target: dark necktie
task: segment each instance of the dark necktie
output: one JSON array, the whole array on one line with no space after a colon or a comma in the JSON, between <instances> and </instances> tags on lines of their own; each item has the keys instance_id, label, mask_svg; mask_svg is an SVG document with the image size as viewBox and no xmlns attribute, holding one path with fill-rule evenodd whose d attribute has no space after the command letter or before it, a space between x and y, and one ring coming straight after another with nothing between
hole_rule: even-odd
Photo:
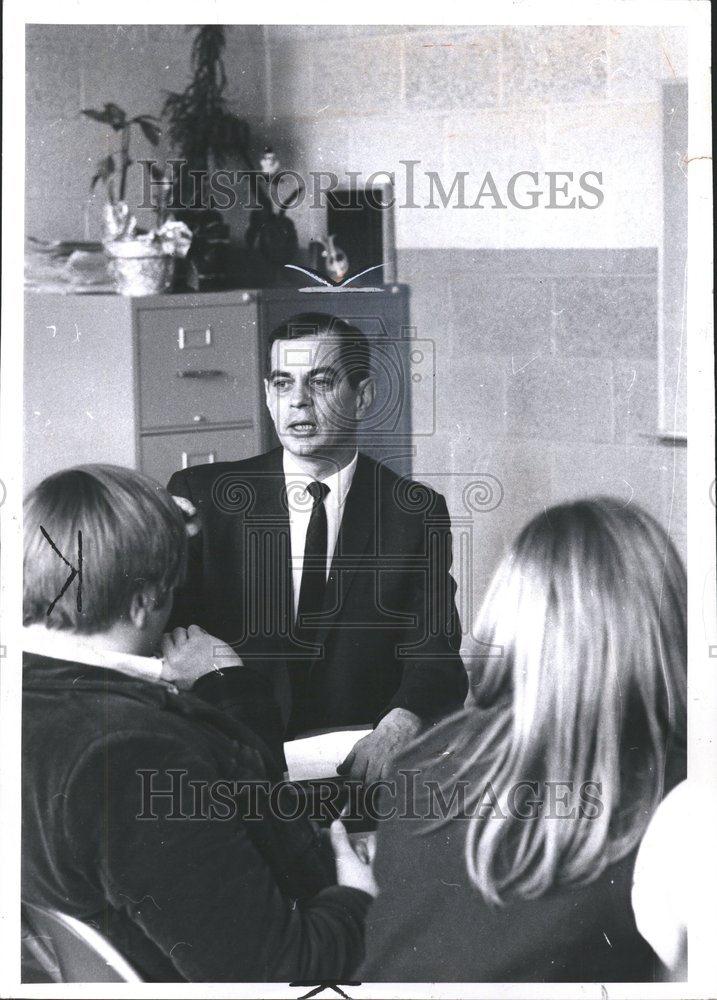
<instances>
[{"instance_id":1,"label":"dark necktie","mask_svg":"<svg viewBox=\"0 0 717 1000\"><path fill-rule=\"evenodd\" d=\"M316 622L306 622L306 618L320 613L323 607L326 585L327 545L327 519L324 501L330 489L324 484L314 480L306 488L314 500L306 535L303 565L296 620L294 632L296 638L305 643L313 643L317 628ZM292 708L287 735L292 736L311 727L312 703L309 672L313 658L309 655L292 657L288 668L292 693Z\"/></svg>"},{"instance_id":2,"label":"dark necktie","mask_svg":"<svg viewBox=\"0 0 717 1000\"><path fill-rule=\"evenodd\" d=\"M308 484L307 489L314 501L307 529L297 615L297 635L306 641L311 641L311 637L316 629L316 624L307 623L307 617L318 615L322 611L326 587L327 545L328 526L324 501L330 490L323 482L314 481Z\"/></svg>"}]
</instances>

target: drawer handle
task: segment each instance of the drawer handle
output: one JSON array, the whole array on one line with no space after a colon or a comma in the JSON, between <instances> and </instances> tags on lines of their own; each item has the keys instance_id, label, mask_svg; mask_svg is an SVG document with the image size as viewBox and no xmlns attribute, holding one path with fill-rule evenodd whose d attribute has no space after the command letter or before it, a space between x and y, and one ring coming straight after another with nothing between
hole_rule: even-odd
<instances>
[{"instance_id":1,"label":"drawer handle","mask_svg":"<svg viewBox=\"0 0 717 1000\"><path fill-rule=\"evenodd\" d=\"M183 350L189 348L209 347L212 343L212 328L210 324L204 330L200 329L188 329L182 326L178 327L178 349ZM198 338L198 342L188 343L188 340Z\"/></svg>"},{"instance_id":2,"label":"drawer handle","mask_svg":"<svg viewBox=\"0 0 717 1000\"><path fill-rule=\"evenodd\" d=\"M181 458L182 464L182 470L198 464L211 464L215 463L216 457L216 453L212 451L205 453L189 453L183 450Z\"/></svg>"},{"instance_id":3,"label":"drawer handle","mask_svg":"<svg viewBox=\"0 0 717 1000\"><path fill-rule=\"evenodd\" d=\"M201 369L197 370L176 371L176 378L189 379L198 379L223 377L227 375L225 371L217 369Z\"/></svg>"}]
</instances>

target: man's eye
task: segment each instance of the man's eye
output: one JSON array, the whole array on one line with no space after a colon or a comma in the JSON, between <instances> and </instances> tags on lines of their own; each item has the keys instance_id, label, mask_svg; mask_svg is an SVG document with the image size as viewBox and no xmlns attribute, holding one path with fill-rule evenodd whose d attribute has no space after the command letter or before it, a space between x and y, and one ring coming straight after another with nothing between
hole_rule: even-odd
<instances>
[{"instance_id":1,"label":"man's eye","mask_svg":"<svg viewBox=\"0 0 717 1000\"><path fill-rule=\"evenodd\" d=\"M282 391L288 388L291 382L287 379L275 379L273 382L273 387L278 390Z\"/></svg>"},{"instance_id":2,"label":"man's eye","mask_svg":"<svg viewBox=\"0 0 717 1000\"><path fill-rule=\"evenodd\" d=\"M322 377L318 377L312 380L312 384L315 388L326 391L330 389L332 385L332 381L330 378Z\"/></svg>"}]
</instances>

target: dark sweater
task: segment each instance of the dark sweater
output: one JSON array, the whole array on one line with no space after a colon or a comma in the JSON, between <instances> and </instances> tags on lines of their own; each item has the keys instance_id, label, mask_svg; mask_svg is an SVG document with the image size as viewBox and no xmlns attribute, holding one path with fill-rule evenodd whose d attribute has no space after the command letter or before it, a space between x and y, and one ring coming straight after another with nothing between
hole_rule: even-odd
<instances>
[{"instance_id":1,"label":"dark sweater","mask_svg":"<svg viewBox=\"0 0 717 1000\"><path fill-rule=\"evenodd\" d=\"M368 915L366 930L366 959L356 974L361 981L420 982L642 982L661 978L662 970L656 955L637 931L630 903L636 849L587 885L555 889L537 899L514 899L501 906L489 905L468 878L464 851L468 820L455 818L440 826L436 820L393 818L380 822L374 869L380 892ZM416 814L426 816L429 801L420 795L422 781L434 779L444 785L456 769L449 756L441 757L449 740L445 735L429 751L434 763L417 778ZM684 756L677 754L667 788L684 778ZM409 771L421 766L408 750L396 763ZM380 808L387 815L391 805L401 805L401 795L395 800L383 799Z\"/></svg>"},{"instance_id":2,"label":"dark sweater","mask_svg":"<svg viewBox=\"0 0 717 1000\"><path fill-rule=\"evenodd\" d=\"M29 655L25 657L23 707L22 898L30 903L59 909L100 928L145 978L151 981L279 981L342 978L362 957L362 924L371 897L355 889L337 886L326 852L308 820L282 821L271 816L266 798L258 798L260 819L187 818L195 811L194 786L188 782L274 780L281 776L269 751L241 721L193 694L184 694L110 670ZM154 788L169 788L169 768L181 772L182 799L155 798L148 807L141 783L152 779ZM216 677L196 687L208 699L236 708L239 699L231 694L232 681ZM139 770L160 774L141 779ZM139 818L143 810L158 818ZM186 818L169 818L173 810Z\"/></svg>"}]
</instances>

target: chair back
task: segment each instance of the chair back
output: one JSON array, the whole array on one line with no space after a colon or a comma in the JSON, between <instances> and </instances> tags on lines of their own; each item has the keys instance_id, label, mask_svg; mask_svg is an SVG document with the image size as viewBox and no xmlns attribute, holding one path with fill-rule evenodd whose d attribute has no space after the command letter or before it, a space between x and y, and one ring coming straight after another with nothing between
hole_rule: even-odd
<instances>
[{"instance_id":1,"label":"chair back","mask_svg":"<svg viewBox=\"0 0 717 1000\"><path fill-rule=\"evenodd\" d=\"M22 903L23 951L53 982L66 983L127 982L139 982L144 981L115 948L98 930L75 918L59 911Z\"/></svg>"}]
</instances>

